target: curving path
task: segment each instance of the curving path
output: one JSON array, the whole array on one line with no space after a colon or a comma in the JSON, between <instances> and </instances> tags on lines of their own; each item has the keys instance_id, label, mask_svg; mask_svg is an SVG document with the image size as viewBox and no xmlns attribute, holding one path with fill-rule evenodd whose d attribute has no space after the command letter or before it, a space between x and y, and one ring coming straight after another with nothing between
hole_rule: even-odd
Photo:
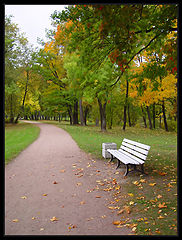
<instances>
[{"instance_id":1,"label":"curving path","mask_svg":"<svg viewBox=\"0 0 182 240\"><path fill-rule=\"evenodd\" d=\"M122 219L117 214L117 210L111 210L107 206L114 206L112 191L103 191L104 185L98 183L105 183L115 178L120 184L125 181L120 174L115 175L115 165L109 164L105 161L92 159L89 154L83 153L67 132L55 126L41 123L36 123L41 129L39 138L30 145L6 166L5 171L5 235L126 235L131 234L131 230L126 227L119 228L111 222Z\"/></svg>"}]
</instances>

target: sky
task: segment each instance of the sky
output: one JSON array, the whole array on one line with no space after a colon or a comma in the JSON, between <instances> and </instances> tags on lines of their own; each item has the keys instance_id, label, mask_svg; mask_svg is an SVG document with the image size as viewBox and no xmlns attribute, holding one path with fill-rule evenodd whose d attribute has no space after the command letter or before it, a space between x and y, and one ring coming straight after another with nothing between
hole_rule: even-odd
<instances>
[{"instance_id":1,"label":"sky","mask_svg":"<svg viewBox=\"0 0 182 240\"><path fill-rule=\"evenodd\" d=\"M18 28L19 28L21 33L24 32L26 37L27 37L30 44L33 44L34 47L40 47L40 44L37 43L37 38L44 39L42 40L46 41L46 33L45 29L54 29L51 25L51 20L50 16L55 10L62 11L68 5L5 5L5 15L13 15L12 22L18 24Z\"/></svg>"}]
</instances>

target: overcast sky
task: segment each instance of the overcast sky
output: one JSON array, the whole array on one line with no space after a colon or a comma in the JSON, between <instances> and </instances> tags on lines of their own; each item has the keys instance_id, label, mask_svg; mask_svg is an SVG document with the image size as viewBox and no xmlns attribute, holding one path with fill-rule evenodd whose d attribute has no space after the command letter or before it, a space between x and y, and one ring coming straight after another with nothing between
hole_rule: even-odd
<instances>
[{"instance_id":1,"label":"overcast sky","mask_svg":"<svg viewBox=\"0 0 182 240\"><path fill-rule=\"evenodd\" d=\"M44 40L45 41L46 40L45 33L46 35L45 28L49 29L53 28L51 25L51 20L50 15L56 10L61 11L68 5L5 5L5 15L13 15L12 22L18 24L18 26L20 30L20 32L24 32L26 37L27 37L30 44L33 44L34 48L35 47L40 45L36 42L38 37Z\"/></svg>"}]
</instances>

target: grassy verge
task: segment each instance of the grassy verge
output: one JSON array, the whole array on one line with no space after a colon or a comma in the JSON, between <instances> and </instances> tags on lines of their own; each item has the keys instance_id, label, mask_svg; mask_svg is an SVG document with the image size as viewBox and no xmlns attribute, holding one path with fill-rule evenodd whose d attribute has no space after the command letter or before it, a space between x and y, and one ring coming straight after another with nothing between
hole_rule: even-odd
<instances>
[{"instance_id":1,"label":"grassy verge","mask_svg":"<svg viewBox=\"0 0 182 240\"><path fill-rule=\"evenodd\" d=\"M17 124L6 124L5 127L5 164L9 163L10 160L15 157L24 149L35 140L38 136L40 131L39 127L36 126L32 124L26 123L19 123Z\"/></svg>"},{"instance_id":2,"label":"grassy verge","mask_svg":"<svg viewBox=\"0 0 182 240\"><path fill-rule=\"evenodd\" d=\"M124 137L146 144L151 146L147 160L145 164L145 172L149 173L146 175L141 175L135 172L128 175L126 179L126 185L122 186L123 191L117 195L117 203L122 210L125 207L130 210L125 218L130 218L130 222L124 225L131 227L134 234L141 235L177 235L177 137L176 133L167 132L163 130L152 130L141 128L128 128L124 131L118 127L112 129L105 132L101 132L99 127L91 126L82 127L80 126L73 126L63 123L53 122L67 131L77 143L81 149L91 154L97 158L101 158L101 144L104 142L115 142L119 148ZM121 213L121 219L125 216Z\"/></svg>"}]
</instances>

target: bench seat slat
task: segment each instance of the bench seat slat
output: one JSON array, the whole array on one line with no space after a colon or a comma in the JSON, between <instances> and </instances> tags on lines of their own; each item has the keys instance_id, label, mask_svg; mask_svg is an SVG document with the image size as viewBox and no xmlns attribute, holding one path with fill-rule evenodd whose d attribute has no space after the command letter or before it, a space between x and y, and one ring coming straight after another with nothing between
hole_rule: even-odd
<instances>
[{"instance_id":1,"label":"bench seat slat","mask_svg":"<svg viewBox=\"0 0 182 240\"><path fill-rule=\"evenodd\" d=\"M137 164L141 164L145 163L145 161L141 159L140 159L137 157L127 152L122 150L122 149L117 150L119 151L123 154L134 160L135 161L139 163Z\"/></svg>"},{"instance_id":2,"label":"bench seat slat","mask_svg":"<svg viewBox=\"0 0 182 240\"><path fill-rule=\"evenodd\" d=\"M141 160L140 162L135 160L136 159L133 159L123 153L119 150L115 150L107 149L107 151L113 155L115 157L121 161L125 164L133 164L138 165L143 163L145 162Z\"/></svg>"},{"instance_id":3,"label":"bench seat slat","mask_svg":"<svg viewBox=\"0 0 182 240\"><path fill-rule=\"evenodd\" d=\"M123 142L130 143L134 145L142 148L148 150L150 149L150 146L148 145L142 144L128 139L124 138L123 141Z\"/></svg>"},{"instance_id":4,"label":"bench seat slat","mask_svg":"<svg viewBox=\"0 0 182 240\"><path fill-rule=\"evenodd\" d=\"M138 152L143 154L146 155L148 154L148 150L145 150L141 148L135 146L127 143L126 142L122 142L122 143L121 147L123 145L124 146L132 149L137 151Z\"/></svg>"},{"instance_id":5,"label":"bench seat slat","mask_svg":"<svg viewBox=\"0 0 182 240\"><path fill-rule=\"evenodd\" d=\"M146 158L147 156L137 152L131 149L124 146L121 146L121 148L119 148L131 154L133 154L133 155L138 157L144 160L146 160Z\"/></svg>"}]
</instances>

